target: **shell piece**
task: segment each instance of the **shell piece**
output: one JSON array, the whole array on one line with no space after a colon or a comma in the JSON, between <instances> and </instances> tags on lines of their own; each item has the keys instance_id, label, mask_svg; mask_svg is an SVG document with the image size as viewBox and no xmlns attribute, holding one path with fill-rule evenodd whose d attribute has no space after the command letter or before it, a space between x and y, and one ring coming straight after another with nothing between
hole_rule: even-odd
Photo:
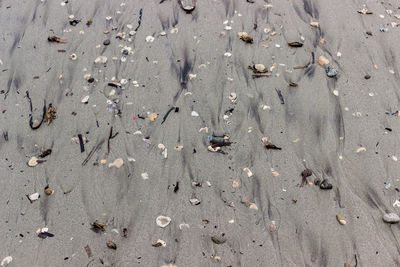
<instances>
[{"instance_id":1,"label":"shell piece","mask_svg":"<svg viewBox=\"0 0 400 267\"><path fill-rule=\"evenodd\" d=\"M109 163L108 167L110 168L113 167L120 168L123 164L124 163L122 158L118 158L113 161L115 162Z\"/></svg>"},{"instance_id":2,"label":"shell piece","mask_svg":"<svg viewBox=\"0 0 400 267\"><path fill-rule=\"evenodd\" d=\"M5 266L11 263L13 259L12 256L8 256L6 257L2 260L0 264L1 266Z\"/></svg>"},{"instance_id":3,"label":"shell piece","mask_svg":"<svg viewBox=\"0 0 400 267\"><path fill-rule=\"evenodd\" d=\"M192 111L191 114L191 116L196 117L200 116L199 115L196 111Z\"/></svg>"},{"instance_id":4,"label":"shell piece","mask_svg":"<svg viewBox=\"0 0 400 267\"><path fill-rule=\"evenodd\" d=\"M55 192L54 191L52 188L48 187L44 190L44 191L46 195L51 195Z\"/></svg>"},{"instance_id":5,"label":"shell piece","mask_svg":"<svg viewBox=\"0 0 400 267\"><path fill-rule=\"evenodd\" d=\"M34 201L38 200L40 198L40 194L36 192L37 193L34 193L28 196L29 200L33 202Z\"/></svg>"},{"instance_id":6,"label":"shell piece","mask_svg":"<svg viewBox=\"0 0 400 267\"><path fill-rule=\"evenodd\" d=\"M383 219L384 222L388 223L392 223L392 224L400 222L400 217L395 213L386 213L388 214L384 214Z\"/></svg>"},{"instance_id":7,"label":"shell piece","mask_svg":"<svg viewBox=\"0 0 400 267\"><path fill-rule=\"evenodd\" d=\"M336 218L338 222L342 225L345 225L347 223L343 216L339 215L336 215Z\"/></svg>"},{"instance_id":8,"label":"shell piece","mask_svg":"<svg viewBox=\"0 0 400 267\"><path fill-rule=\"evenodd\" d=\"M83 97L81 101L81 103L85 103L84 104L88 103L89 97L89 95L88 95L84 97Z\"/></svg>"},{"instance_id":9,"label":"shell piece","mask_svg":"<svg viewBox=\"0 0 400 267\"><path fill-rule=\"evenodd\" d=\"M310 25L313 27L314 27L318 28L319 26L319 22L312 21L311 23L310 21Z\"/></svg>"},{"instance_id":10,"label":"shell piece","mask_svg":"<svg viewBox=\"0 0 400 267\"><path fill-rule=\"evenodd\" d=\"M39 160L35 157L32 157L28 162L28 166L33 167L37 165L39 163L37 161Z\"/></svg>"},{"instance_id":11,"label":"shell piece","mask_svg":"<svg viewBox=\"0 0 400 267\"><path fill-rule=\"evenodd\" d=\"M148 173L142 173L141 176L143 180L145 180L149 179L149 177Z\"/></svg>"},{"instance_id":12,"label":"shell piece","mask_svg":"<svg viewBox=\"0 0 400 267\"><path fill-rule=\"evenodd\" d=\"M99 64L103 64L107 63L107 59L108 60L106 56L100 56L96 58L94 62L94 63Z\"/></svg>"},{"instance_id":13,"label":"shell piece","mask_svg":"<svg viewBox=\"0 0 400 267\"><path fill-rule=\"evenodd\" d=\"M166 216L161 215L156 218L156 223L159 227L164 228L170 224L171 220L171 218Z\"/></svg>"},{"instance_id":14,"label":"shell piece","mask_svg":"<svg viewBox=\"0 0 400 267\"><path fill-rule=\"evenodd\" d=\"M157 114L155 113L150 113L148 116L148 117L150 120L151 121L155 121L157 118Z\"/></svg>"},{"instance_id":15,"label":"shell piece","mask_svg":"<svg viewBox=\"0 0 400 267\"><path fill-rule=\"evenodd\" d=\"M246 172L246 173L248 177L252 177L253 175L253 174L250 170L249 168L244 168L243 171Z\"/></svg>"},{"instance_id":16,"label":"shell piece","mask_svg":"<svg viewBox=\"0 0 400 267\"><path fill-rule=\"evenodd\" d=\"M240 183L238 181L234 180L232 183L232 187L237 189L238 188L240 187Z\"/></svg>"},{"instance_id":17,"label":"shell piece","mask_svg":"<svg viewBox=\"0 0 400 267\"><path fill-rule=\"evenodd\" d=\"M201 203L199 199L195 198L192 198L190 199L189 200L192 205L199 205Z\"/></svg>"},{"instance_id":18,"label":"shell piece","mask_svg":"<svg viewBox=\"0 0 400 267\"><path fill-rule=\"evenodd\" d=\"M271 232L275 232L277 230L276 221L273 220L273 222L272 220L269 226L269 231Z\"/></svg>"},{"instance_id":19,"label":"shell piece","mask_svg":"<svg viewBox=\"0 0 400 267\"><path fill-rule=\"evenodd\" d=\"M366 151L366 148L364 147L360 147L355 151L358 153Z\"/></svg>"},{"instance_id":20,"label":"shell piece","mask_svg":"<svg viewBox=\"0 0 400 267\"><path fill-rule=\"evenodd\" d=\"M249 206L249 208L254 210L258 210L258 208L256 204L255 203L251 203Z\"/></svg>"},{"instance_id":21,"label":"shell piece","mask_svg":"<svg viewBox=\"0 0 400 267\"><path fill-rule=\"evenodd\" d=\"M163 240L159 239L151 246L156 247L166 247L166 242Z\"/></svg>"},{"instance_id":22,"label":"shell piece","mask_svg":"<svg viewBox=\"0 0 400 267\"><path fill-rule=\"evenodd\" d=\"M153 42L155 38L152 36L147 36L146 38L146 42L150 43Z\"/></svg>"},{"instance_id":23,"label":"shell piece","mask_svg":"<svg viewBox=\"0 0 400 267\"><path fill-rule=\"evenodd\" d=\"M264 72L265 70L265 66L262 64L255 64L254 67L255 70L259 72Z\"/></svg>"},{"instance_id":24,"label":"shell piece","mask_svg":"<svg viewBox=\"0 0 400 267\"><path fill-rule=\"evenodd\" d=\"M231 94L230 92L229 99L230 99L232 103L236 103L237 99L237 94L233 92Z\"/></svg>"},{"instance_id":25,"label":"shell piece","mask_svg":"<svg viewBox=\"0 0 400 267\"><path fill-rule=\"evenodd\" d=\"M177 151L181 151L183 148L183 146L181 145L179 146L175 146L174 150L175 149Z\"/></svg>"},{"instance_id":26,"label":"shell piece","mask_svg":"<svg viewBox=\"0 0 400 267\"><path fill-rule=\"evenodd\" d=\"M114 242L110 241L109 240L106 244L108 248L116 250L117 248L116 244Z\"/></svg>"}]
</instances>

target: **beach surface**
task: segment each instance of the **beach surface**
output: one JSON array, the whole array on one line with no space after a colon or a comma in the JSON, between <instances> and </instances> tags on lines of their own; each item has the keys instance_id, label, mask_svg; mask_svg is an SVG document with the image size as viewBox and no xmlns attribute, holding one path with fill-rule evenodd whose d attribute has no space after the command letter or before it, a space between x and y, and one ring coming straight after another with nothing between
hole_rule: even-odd
<instances>
[{"instance_id":1,"label":"beach surface","mask_svg":"<svg viewBox=\"0 0 400 267\"><path fill-rule=\"evenodd\" d=\"M400 4L396 1L352 1L298 0L294 1L198 0L193 12L187 13L176 0L90 0L51 1L47 0L0 0L0 7L0 219L0 258L5 266L144 266L148 267L259 266L400 266L400 224L383 222L385 213L400 213L400 120L398 111L400 102L399 43ZM167 216L171 221L161 228L155 220L160 216ZM264 64L266 73L256 73L254 64ZM207 136L226 139L212 146ZM313 172L303 179L301 174L306 168ZM323 189L317 184L323 182L333 188ZM266 141L281 149L268 149ZM328 77L326 67L337 74ZM242 40L240 32L253 39ZM96 221L102 229L91 229ZM8 264L4 260L8 255L13 258ZM288 46L292 42L298 42L297 47ZM56 109L49 113L49 103Z\"/></svg>"}]
</instances>

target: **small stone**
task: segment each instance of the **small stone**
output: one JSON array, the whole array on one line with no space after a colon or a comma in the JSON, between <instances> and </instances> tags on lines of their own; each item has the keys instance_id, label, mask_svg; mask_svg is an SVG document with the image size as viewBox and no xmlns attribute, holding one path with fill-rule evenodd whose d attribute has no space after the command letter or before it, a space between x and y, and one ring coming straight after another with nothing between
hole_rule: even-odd
<instances>
[{"instance_id":1,"label":"small stone","mask_svg":"<svg viewBox=\"0 0 400 267\"><path fill-rule=\"evenodd\" d=\"M171 220L171 218L170 217L159 215L156 219L156 223L159 227L164 228L170 224Z\"/></svg>"},{"instance_id":2,"label":"small stone","mask_svg":"<svg viewBox=\"0 0 400 267\"><path fill-rule=\"evenodd\" d=\"M337 70L329 66L329 67L326 68L326 73L328 77L332 78L337 76L338 72Z\"/></svg>"},{"instance_id":3,"label":"small stone","mask_svg":"<svg viewBox=\"0 0 400 267\"><path fill-rule=\"evenodd\" d=\"M103 45L108 46L110 44L110 40L108 39L107 39L103 41Z\"/></svg>"},{"instance_id":4,"label":"small stone","mask_svg":"<svg viewBox=\"0 0 400 267\"><path fill-rule=\"evenodd\" d=\"M342 225L345 225L346 223L346 222L343 216L339 215L336 215L336 218L338 222Z\"/></svg>"},{"instance_id":5,"label":"small stone","mask_svg":"<svg viewBox=\"0 0 400 267\"><path fill-rule=\"evenodd\" d=\"M318 62L321 66L326 65L330 63L328 59L324 56L321 55L318 59Z\"/></svg>"},{"instance_id":6,"label":"small stone","mask_svg":"<svg viewBox=\"0 0 400 267\"><path fill-rule=\"evenodd\" d=\"M33 167L37 165L38 163L38 159L36 157L32 157L28 162L28 166Z\"/></svg>"},{"instance_id":7,"label":"small stone","mask_svg":"<svg viewBox=\"0 0 400 267\"><path fill-rule=\"evenodd\" d=\"M400 217L395 213L386 213L388 214L384 214L383 219L384 222L393 224L396 223L400 222Z\"/></svg>"},{"instance_id":8,"label":"small stone","mask_svg":"<svg viewBox=\"0 0 400 267\"><path fill-rule=\"evenodd\" d=\"M317 178L315 179L314 180L314 185L319 186L321 182L322 181L318 178Z\"/></svg>"},{"instance_id":9,"label":"small stone","mask_svg":"<svg viewBox=\"0 0 400 267\"><path fill-rule=\"evenodd\" d=\"M108 248L116 250L117 248L116 244L114 242L110 241L109 240L106 244Z\"/></svg>"},{"instance_id":10,"label":"small stone","mask_svg":"<svg viewBox=\"0 0 400 267\"><path fill-rule=\"evenodd\" d=\"M75 61L77 59L77 55L75 54L71 54L70 57L71 60Z\"/></svg>"},{"instance_id":11,"label":"small stone","mask_svg":"<svg viewBox=\"0 0 400 267\"><path fill-rule=\"evenodd\" d=\"M216 244L222 244L226 242L227 240L227 239L224 234L220 235L215 235L211 236L211 240Z\"/></svg>"},{"instance_id":12,"label":"small stone","mask_svg":"<svg viewBox=\"0 0 400 267\"><path fill-rule=\"evenodd\" d=\"M363 77L367 80L371 78L372 77L368 74Z\"/></svg>"},{"instance_id":13,"label":"small stone","mask_svg":"<svg viewBox=\"0 0 400 267\"><path fill-rule=\"evenodd\" d=\"M328 190L332 189L332 184L329 183L327 179L325 179L321 182L320 187L320 188L324 190Z\"/></svg>"}]
</instances>

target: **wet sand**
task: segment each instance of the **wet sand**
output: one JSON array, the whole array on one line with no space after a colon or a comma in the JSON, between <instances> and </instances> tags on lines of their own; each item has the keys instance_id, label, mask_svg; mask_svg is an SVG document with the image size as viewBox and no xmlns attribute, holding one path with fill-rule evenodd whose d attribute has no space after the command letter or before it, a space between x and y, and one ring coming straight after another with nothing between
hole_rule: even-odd
<instances>
[{"instance_id":1,"label":"wet sand","mask_svg":"<svg viewBox=\"0 0 400 267\"><path fill-rule=\"evenodd\" d=\"M63 7L60 1L4 1L0 2L1 39L0 44L0 123L3 135L0 140L0 168L1 261L5 256L13 256L12 266L197 266L344 266L400 266L399 224L387 224L382 221L383 213L400 211L392 205L399 197L399 117L385 113L399 110L399 28L390 26L390 22L400 22L394 15L399 12L397 1L269 1L209 0L197 1L196 9L188 15L175 0L126 1L104 0L82 1L70 0ZM34 131L29 124L30 109L27 90L32 101L32 120L41 120L44 101L57 109L57 116L49 126L45 122ZM209 152L206 138L214 132L229 134L233 145L221 148L226 154ZM333 190L323 190L312 184L301 185L301 172L308 167L314 172L307 180L328 179L333 186ZM271 76L254 79L248 66L263 63L271 72ZM329 78L317 61L322 54L339 73L336 78ZM30 158L49 148L53 152L34 168L26 165ZM156 219L160 214L173 219L164 229L157 226ZM283 150L266 150L260 140L265 137ZM106 224L105 232L95 233L89 228L96 221ZM55 237L39 238L35 230L46 227ZM243 30L253 37L253 44L247 44L237 37ZM82 154L79 142L70 140L80 134L88 139ZM108 86L114 76L116 81L127 78L127 84L117 88ZM217 245L210 237L224 233L227 241ZM109 169L108 164L119 158L123 159L123 167ZM304 39L303 48L291 48L286 43L299 40ZM56 35L68 43L49 43L47 38ZM41 198L31 204L25 195L40 193ZM94 64L100 54L108 58L107 64ZM357 13L364 5L372 11L371 15ZM49 197L43 192L47 184L55 190ZM336 219L337 213L345 218L347 225L340 225ZM81 21L75 26L70 25L70 14ZM167 243L165 247L153 247L159 238ZM106 241L116 242L117 250L107 248ZM132 54L122 55L124 45L132 48ZM169 151L166 159L158 144L163 144ZM233 91L238 96L235 104L228 97ZM155 121L149 121L148 113L159 114ZM97 148L85 165L82 164L93 148ZM117 33L126 32L125 40L116 39ZM84 74L91 74L95 81L89 84ZM118 135L109 140L111 126ZM179 107L179 111L172 110L163 122L163 118L172 107ZM202 202L193 206L189 200L195 198ZM88 244L93 255L89 258L85 250ZM84 96L90 96L87 104L80 103ZM311 21L319 22L319 29L310 25ZM154 36L154 42L146 42L146 36ZM243 168L249 168L253 174L250 178ZM102 45L105 39L111 40L109 46ZM281 91L284 105L276 92ZM208 133L198 131L208 126ZM292 82L298 83L297 87L288 86ZM77 60L69 59L74 52ZM175 146L184 146L180 152ZM193 118L192 111L200 115ZM241 186L232 187L234 181Z\"/></svg>"}]
</instances>

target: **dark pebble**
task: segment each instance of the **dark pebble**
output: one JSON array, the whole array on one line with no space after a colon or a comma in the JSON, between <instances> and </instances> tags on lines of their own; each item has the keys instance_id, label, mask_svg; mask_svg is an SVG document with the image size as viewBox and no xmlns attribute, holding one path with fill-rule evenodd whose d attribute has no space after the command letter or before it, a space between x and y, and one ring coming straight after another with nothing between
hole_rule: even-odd
<instances>
[{"instance_id":1,"label":"dark pebble","mask_svg":"<svg viewBox=\"0 0 400 267\"><path fill-rule=\"evenodd\" d=\"M308 177L312 175L312 170L307 168L306 169L302 171L301 176L304 178Z\"/></svg>"},{"instance_id":2,"label":"dark pebble","mask_svg":"<svg viewBox=\"0 0 400 267\"><path fill-rule=\"evenodd\" d=\"M88 81L89 83L93 83L94 82L94 78L92 77L88 79Z\"/></svg>"},{"instance_id":3,"label":"dark pebble","mask_svg":"<svg viewBox=\"0 0 400 267\"><path fill-rule=\"evenodd\" d=\"M317 177L314 181L314 184L317 186L319 186L321 182L322 181L318 178Z\"/></svg>"},{"instance_id":4,"label":"dark pebble","mask_svg":"<svg viewBox=\"0 0 400 267\"><path fill-rule=\"evenodd\" d=\"M226 237L223 236L225 235L217 236L215 235L211 237L211 240L216 244L222 244L226 242L227 241Z\"/></svg>"},{"instance_id":5,"label":"dark pebble","mask_svg":"<svg viewBox=\"0 0 400 267\"><path fill-rule=\"evenodd\" d=\"M327 179L324 179L320 185L320 188L324 190L328 190L332 189L332 184L329 183Z\"/></svg>"},{"instance_id":6,"label":"dark pebble","mask_svg":"<svg viewBox=\"0 0 400 267\"><path fill-rule=\"evenodd\" d=\"M367 75L364 76L364 78L368 80L369 78L370 80L371 76L367 74Z\"/></svg>"},{"instance_id":7,"label":"dark pebble","mask_svg":"<svg viewBox=\"0 0 400 267\"><path fill-rule=\"evenodd\" d=\"M326 69L326 73L328 77L332 78L337 76L338 73L337 70L331 67L327 67Z\"/></svg>"},{"instance_id":8,"label":"dark pebble","mask_svg":"<svg viewBox=\"0 0 400 267\"><path fill-rule=\"evenodd\" d=\"M107 46L108 45L110 44L110 40L108 39L107 39L103 41L103 45Z\"/></svg>"}]
</instances>

